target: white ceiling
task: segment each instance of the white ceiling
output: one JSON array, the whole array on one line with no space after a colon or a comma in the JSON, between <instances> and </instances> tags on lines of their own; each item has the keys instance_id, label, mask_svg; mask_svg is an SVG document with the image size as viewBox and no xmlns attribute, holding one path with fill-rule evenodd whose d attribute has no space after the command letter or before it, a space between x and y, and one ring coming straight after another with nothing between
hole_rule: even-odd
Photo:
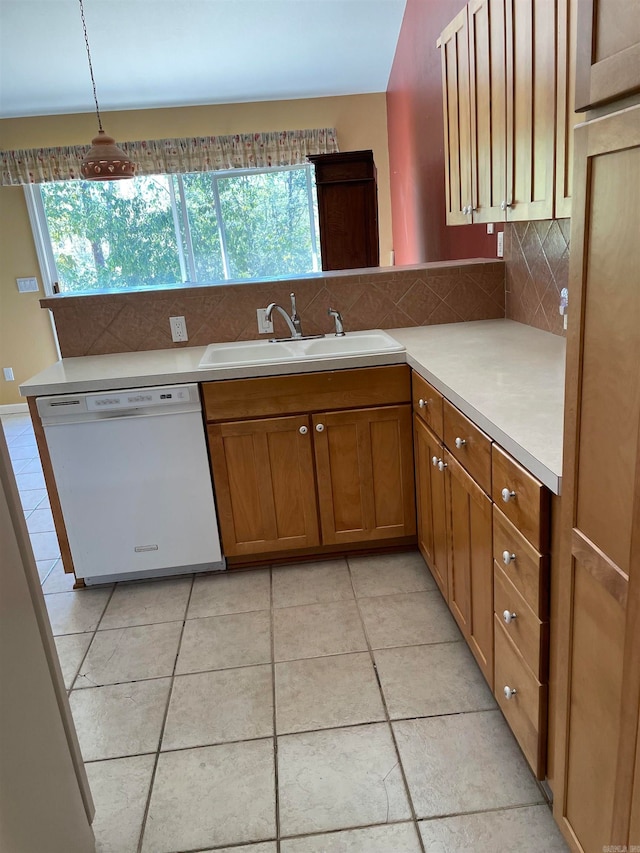
<instances>
[{"instance_id":1,"label":"white ceiling","mask_svg":"<svg viewBox=\"0 0 640 853\"><path fill-rule=\"evenodd\" d=\"M288 99L386 91L406 0L83 0L99 103L102 110L128 109ZM94 109L78 0L0 0L0 118L90 111Z\"/></svg>"}]
</instances>

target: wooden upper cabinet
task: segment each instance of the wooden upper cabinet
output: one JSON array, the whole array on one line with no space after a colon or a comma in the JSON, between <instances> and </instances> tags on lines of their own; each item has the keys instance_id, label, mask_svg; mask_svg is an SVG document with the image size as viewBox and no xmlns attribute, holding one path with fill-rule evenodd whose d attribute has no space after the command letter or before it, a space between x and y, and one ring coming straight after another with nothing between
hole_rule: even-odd
<instances>
[{"instance_id":1,"label":"wooden upper cabinet","mask_svg":"<svg viewBox=\"0 0 640 853\"><path fill-rule=\"evenodd\" d=\"M584 120L584 114L575 112L577 13L578 0L560 0L557 6L557 83L555 171L555 218L571 217L571 207L573 172L574 126Z\"/></svg>"},{"instance_id":2,"label":"wooden upper cabinet","mask_svg":"<svg viewBox=\"0 0 640 853\"><path fill-rule=\"evenodd\" d=\"M308 156L315 167L322 263L322 270L367 268L379 266L379 243L376 170L372 150L365 150Z\"/></svg>"},{"instance_id":3,"label":"wooden upper cabinet","mask_svg":"<svg viewBox=\"0 0 640 853\"><path fill-rule=\"evenodd\" d=\"M412 448L411 405L403 405L368 409L314 414L312 419L318 486L318 502L324 545L413 536L416 530Z\"/></svg>"},{"instance_id":4,"label":"wooden upper cabinet","mask_svg":"<svg viewBox=\"0 0 640 853\"><path fill-rule=\"evenodd\" d=\"M507 106L506 118L507 136L507 221L522 221L553 218L555 144L556 34L556 3L550 3L546 0L506 0L506 46Z\"/></svg>"},{"instance_id":5,"label":"wooden upper cabinet","mask_svg":"<svg viewBox=\"0 0 640 853\"><path fill-rule=\"evenodd\" d=\"M576 109L582 110L620 98L640 91L640 4L635 0L579 0L578 13L576 92Z\"/></svg>"},{"instance_id":6,"label":"wooden upper cabinet","mask_svg":"<svg viewBox=\"0 0 640 853\"><path fill-rule=\"evenodd\" d=\"M320 544L316 504L311 430L309 416L303 415L208 425L209 447L223 547L226 557L310 547Z\"/></svg>"},{"instance_id":7,"label":"wooden upper cabinet","mask_svg":"<svg viewBox=\"0 0 640 853\"><path fill-rule=\"evenodd\" d=\"M480 223L500 221L505 218L503 203L505 199L507 143L506 134L506 102L505 9L504 0L472 0L468 6L468 28L470 92L472 209L472 221Z\"/></svg>"},{"instance_id":8,"label":"wooden upper cabinet","mask_svg":"<svg viewBox=\"0 0 640 853\"><path fill-rule=\"evenodd\" d=\"M438 41L441 52L443 95L443 113L445 133L445 175L446 219L447 225L471 224L472 194L471 167L471 126L468 27L467 9L465 7L442 33Z\"/></svg>"}]
</instances>

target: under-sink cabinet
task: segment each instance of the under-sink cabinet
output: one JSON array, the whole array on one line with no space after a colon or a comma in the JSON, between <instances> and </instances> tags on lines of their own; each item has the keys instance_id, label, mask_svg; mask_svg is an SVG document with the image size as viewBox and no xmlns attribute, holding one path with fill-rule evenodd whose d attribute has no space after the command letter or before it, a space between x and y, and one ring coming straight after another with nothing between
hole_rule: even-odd
<instances>
[{"instance_id":1,"label":"under-sink cabinet","mask_svg":"<svg viewBox=\"0 0 640 853\"><path fill-rule=\"evenodd\" d=\"M534 772L542 780L546 770L549 639L549 550L550 494L547 488L521 466L415 371L412 378L418 545L456 621Z\"/></svg>"},{"instance_id":2,"label":"under-sink cabinet","mask_svg":"<svg viewBox=\"0 0 640 853\"><path fill-rule=\"evenodd\" d=\"M369 543L409 543L415 540L415 506L411 433L410 374L406 365L214 382L203 385L211 465L225 557L252 558L297 552L318 553Z\"/></svg>"}]
</instances>

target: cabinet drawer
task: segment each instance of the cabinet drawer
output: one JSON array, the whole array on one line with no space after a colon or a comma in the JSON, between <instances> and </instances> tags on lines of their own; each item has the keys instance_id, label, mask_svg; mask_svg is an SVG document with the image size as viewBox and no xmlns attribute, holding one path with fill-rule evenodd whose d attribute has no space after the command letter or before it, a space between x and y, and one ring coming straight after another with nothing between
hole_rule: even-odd
<instances>
[{"instance_id":1,"label":"cabinet drawer","mask_svg":"<svg viewBox=\"0 0 640 853\"><path fill-rule=\"evenodd\" d=\"M496 615L495 620L495 697L523 752L538 779L543 779L545 774L547 706L547 686L536 679L507 635L501 620ZM517 691L509 700L505 695L505 687Z\"/></svg>"},{"instance_id":2,"label":"cabinet drawer","mask_svg":"<svg viewBox=\"0 0 640 853\"><path fill-rule=\"evenodd\" d=\"M328 371L315 373L207 382L201 385L207 422L212 422L307 412L360 408L379 405L392 405L411 401L410 370L406 364L348 370Z\"/></svg>"},{"instance_id":3,"label":"cabinet drawer","mask_svg":"<svg viewBox=\"0 0 640 853\"><path fill-rule=\"evenodd\" d=\"M495 443L492 447L492 496L494 501L509 519L540 552L547 552L549 544L550 495L546 487L528 472Z\"/></svg>"},{"instance_id":4,"label":"cabinet drawer","mask_svg":"<svg viewBox=\"0 0 640 853\"><path fill-rule=\"evenodd\" d=\"M544 683L548 679L548 623L541 621L527 604L497 563L494 563L494 605L496 617L503 623L506 632L518 649L524 660L537 678Z\"/></svg>"},{"instance_id":5,"label":"cabinet drawer","mask_svg":"<svg viewBox=\"0 0 640 853\"><path fill-rule=\"evenodd\" d=\"M541 555L507 519L494 504L493 511L493 552L496 563L504 570L505 574L537 616L543 621L548 620L549 596L548 584L549 560L547 555Z\"/></svg>"},{"instance_id":6,"label":"cabinet drawer","mask_svg":"<svg viewBox=\"0 0 640 853\"><path fill-rule=\"evenodd\" d=\"M442 440L444 435L443 416L443 396L415 371L412 374L412 390L413 408L416 414L428 425L438 438Z\"/></svg>"},{"instance_id":7,"label":"cabinet drawer","mask_svg":"<svg viewBox=\"0 0 640 853\"><path fill-rule=\"evenodd\" d=\"M444 443L450 451L472 476L487 494L491 494L491 439L457 409L446 398L443 403L444 427Z\"/></svg>"}]
</instances>

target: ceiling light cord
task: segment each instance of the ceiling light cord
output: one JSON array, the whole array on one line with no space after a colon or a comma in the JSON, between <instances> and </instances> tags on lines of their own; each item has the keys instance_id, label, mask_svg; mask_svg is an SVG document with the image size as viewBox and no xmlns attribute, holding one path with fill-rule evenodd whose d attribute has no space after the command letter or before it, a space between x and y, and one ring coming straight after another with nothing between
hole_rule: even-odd
<instances>
[{"instance_id":1,"label":"ceiling light cord","mask_svg":"<svg viewBox=\"0 0 640 853\"><path fill-rule=\"evenodd\" d=\"M84 11L83 0L79 0L83 30L89 67L93 90L93 95L95 103L98 121L99 129L103 133L100 111L97 96L96 86L94 76L91 57L88 37Z\"/></svg>"}]
</instances>

